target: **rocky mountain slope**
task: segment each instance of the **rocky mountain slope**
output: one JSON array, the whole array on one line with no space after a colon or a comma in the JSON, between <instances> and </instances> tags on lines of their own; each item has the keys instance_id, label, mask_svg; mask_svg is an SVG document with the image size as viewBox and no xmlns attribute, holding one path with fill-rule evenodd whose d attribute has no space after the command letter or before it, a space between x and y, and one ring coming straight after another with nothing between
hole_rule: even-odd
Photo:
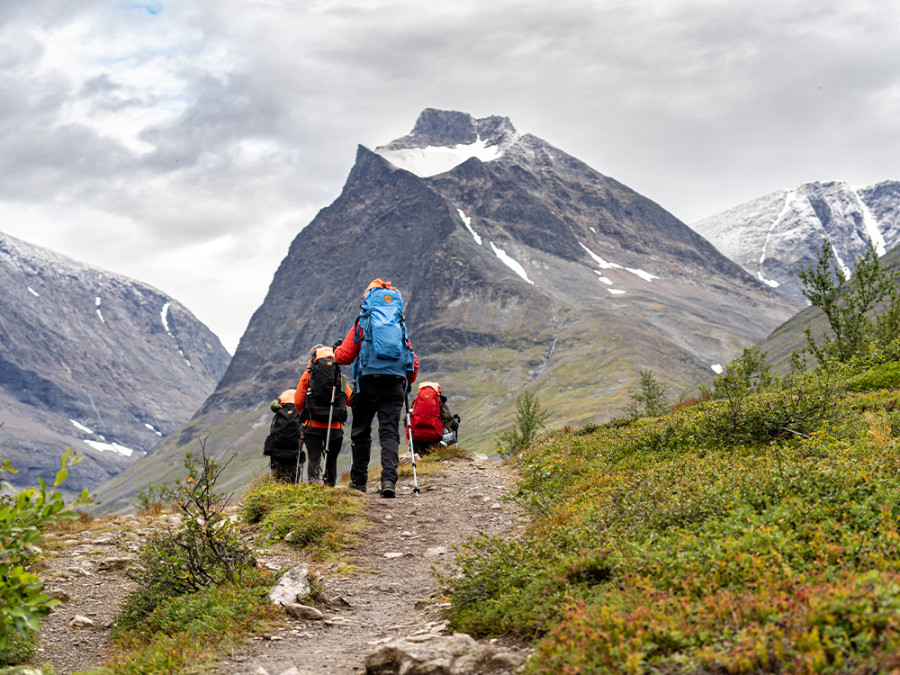
<instances>
[{"instance_id":1,"label":"rocky mountain slope","mask_svg":"<svg viewBox=\"0 0 900 675\"><path fill-rule=\"evenodd\" d=\"M38 476L52 479L66 446L77 450L85 459L71 470L66 489L73 490L97 486L126 467L187 420L211 392L227 366L229 357L219 340L182 305L148 285L80 263L0 233L0 423L0 451L20 471L9 479L17 484L33 484Z\"/></svg>"},{"instance_id":2,"label":"rocky mountain slope","mask_svg":"<svg viewBox=\"0 0 900 675\"><path fill-rule=\"evenodd\" d=\"M167 468L212 431L207 444L218 454L239 453L233 471L235 485L263 466L259 453L270 415L264 404L282 389L296 385L310 346L342 338L354 321L364 288L375 277L390 279L403 293L410 334L421 361L420 377L439 380L462 418L461 439L467 449L492 452L496 431L512 421L515 395L527 388L537 393L557 424L605 420L622 410L640 369L650 368L676 392L707 377L714 365L724 363L766 335L800 308L753 278L659 205L536 137L518 133L506 117L475 119L465 113L425 110L410 135L372 151L361 146L341 195L298 234L276 273L266 299L253 316L225 375L196 418L160 448ZM134 491L140 480L136 469L114 482L107 493L112 500Z\"/></svg>"},{"instance_id":3,"label":"rocky mountain slope","mask_svg":"<svg viewBox=\"0 0 900 675\"><path fill-rule=\"evenodd\" d=\"M849 269L871 240L880 255L900 243L900 181L886 181L856 189L844 182L815 182L772 193L699 221L691 227L711 241L719 250L754 276L794 300L805 302L797 275L800 265L812 263L824 237L830 241L838 258Z\"/></svg>"}]
</instances>

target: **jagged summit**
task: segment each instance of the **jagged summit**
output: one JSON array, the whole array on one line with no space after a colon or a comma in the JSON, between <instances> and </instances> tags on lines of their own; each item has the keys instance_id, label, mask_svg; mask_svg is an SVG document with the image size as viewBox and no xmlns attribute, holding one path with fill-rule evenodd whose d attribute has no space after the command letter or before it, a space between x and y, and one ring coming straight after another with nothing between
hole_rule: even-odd
<instances>
[{"instance_id":1,"label":"jagged summit","mask_svg":"<svg viewBox=\"0 0 900 675\"><path fill-rule=\"evenodd\" d=\"M444 111L428 108L421 113L411 133L375 149L375 152L396 166L424 178L446 172L473 157L485 162L497 159L513 144L519 139L519 134L507 117L493 116L477 119L466 113L454 111Z\"/></svg>"}]
</instances>

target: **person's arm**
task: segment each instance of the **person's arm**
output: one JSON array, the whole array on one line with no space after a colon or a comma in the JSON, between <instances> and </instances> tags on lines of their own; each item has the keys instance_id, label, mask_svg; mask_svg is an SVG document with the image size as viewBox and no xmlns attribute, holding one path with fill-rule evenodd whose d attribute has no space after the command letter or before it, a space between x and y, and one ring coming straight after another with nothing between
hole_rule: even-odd
<instances>
[{"instance_id":1,"label":"person's arm","mask_svg":"<svg viewBox=\"0 0 900 675\"><path fill-rule=\"evenodd\" d=\"M294 400L294 406L298 413L302 411L306 401L308 386L309 388L310 371L306 370L302 375L295 391Z\"/></svg>"},{"instance_id":2,"label":"person's arm","mask_svg":"<svg viewBox=\"0 0 900 675\"><path fill-rule=\"evenodd\" d=\"M355 360L359 353L361 346L361 334L358 342L355 340L357 332L361 332L358 320L348 332L347 335L334 351L336 361L341 365L349 365Z\"/></svg>"},{"instance_id":3,"label":"person's arm","mask_svg":"<svg viewBox=\"0 0 900 675\"><path fill-rule=\"evenodd\" d=\"M407 345L409 347L410 351L413 351L414 360L414 366L413 371L407 371L407 381L410 386L416 381L418 370L419 365L418 358L414 351L412 349L411 343L408 340Z\"/></svg>"}]
</instances>

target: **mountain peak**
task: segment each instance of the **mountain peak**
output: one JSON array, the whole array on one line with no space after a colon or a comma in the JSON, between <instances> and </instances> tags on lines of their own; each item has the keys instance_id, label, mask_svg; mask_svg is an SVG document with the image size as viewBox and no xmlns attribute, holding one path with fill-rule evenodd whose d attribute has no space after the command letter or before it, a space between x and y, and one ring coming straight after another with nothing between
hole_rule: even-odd
<instances>
[{"instance_id":1,"label":"mountain peak","mask_svg":"<svg viewBox=\"0 0 900 675\"><path fill-rule=\"evenodd\" d=\"M410 134L375 149L377 153L396 166L422 177L427 177L448 171L474 156L482 161L490 161L498 158L520 137L508 117L493 116L477 119L467 113L427 108L420 114Z\"/></svg>"}]
</instances>

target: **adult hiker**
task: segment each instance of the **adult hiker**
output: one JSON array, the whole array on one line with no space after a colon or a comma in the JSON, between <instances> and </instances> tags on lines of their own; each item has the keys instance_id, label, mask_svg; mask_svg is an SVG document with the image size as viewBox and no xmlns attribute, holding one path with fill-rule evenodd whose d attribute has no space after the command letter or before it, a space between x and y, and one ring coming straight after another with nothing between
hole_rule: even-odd
<instances>
[{"instance_id":1,"label":"adult hiker","mask_svg":"<svg viewBox=\"0 0 900 675\"><path fill-rule=\"evenodd\" d=\"M382 497L391 498L395 496L399 458L399 422L409 386L416 380L418 360L412 348L403 316L401 293L389 283L376 278L365 290L357 320L344 339L335 344L335 357L340 364L353 364L351 376L354 382L354 389L351 401L353 416L351 431L351 450L352 456L350 489L366 492L372 435L371 425L377 414L381 456L380 492Z\"/></svg>"},{"instance_id":2,"label":"adult hiker","mask_svg":"<svg viewBox=\"0 0 900 675\"><path fill-rule=\"evenodd\" d=\"M324 484L334 488L337 476L337 462L342 446L344 424L347 418L347 408L352 392L334 356L333 348L318 344L310 350L308 366L301 377L294 396L294 406L299 410L303 428L303 436L309 458L307 474L309 483L317 482L321 476L320 461L324 457Z\"/></svg>"},{"instance_id":3,"label":"adult hiker","mask_svg":"<svg viewBox=\"0 0 900 675\"><path fill-rule=\"evenodd\" d=\"M264 442L263 455L270 457L270 468L273 479L285 482L292 483L296 481L299 468L305 460L305 456L301 449L301 429L299 416L294 404L295 390L287 389L277 399L273 400L270 406L274 414L270 427L270 431Z\"/></svg>"},{"instance_id":4,"label":"adult hiker","mask_svg":"<svg viewBox=\"0 0 900 675\"><path fill-rule=\"evenodd\" d=\"M410 424L413 441L420 454L426 454L439 445L444 447L455 444L457 440L456 434L460 420L459 415L453 415L447 403L447 398L441 391L440 383L429 381L420 383L416 396L413 400L410 417Z\"/></svg>"}]
</instances>

